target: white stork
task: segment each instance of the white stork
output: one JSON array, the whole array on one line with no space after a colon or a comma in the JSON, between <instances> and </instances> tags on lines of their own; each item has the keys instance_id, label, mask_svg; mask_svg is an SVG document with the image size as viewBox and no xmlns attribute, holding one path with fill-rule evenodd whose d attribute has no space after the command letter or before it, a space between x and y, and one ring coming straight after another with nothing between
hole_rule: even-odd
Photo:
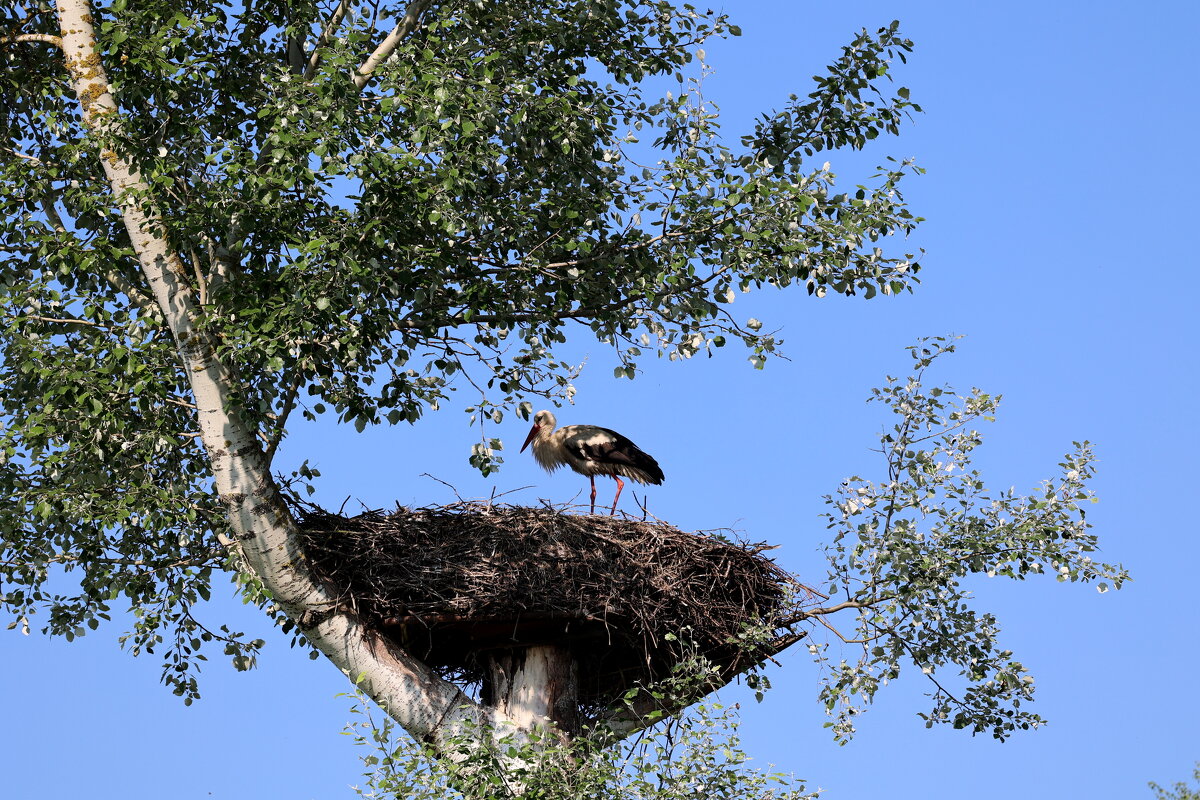
<instances>
[{"instance_id":1,"label":"white stork","mask_svg":"<svg viewBox=\"0 0 1200 800\"><path fill-rule=\"evenodd\" d=\"M591 513L595 511L596 489L594 479L595 475L609 475L616 481L617 489L611 513L615 514L617 503L624 485L621 475L643 484L662 484L664 473L656 461L626 437L612 430L592 425L570 425L556 430L557 420L551 411L543 410L536 413L533 425L522 447L521 452L532 443L534 456L541 466L551 472L565 464L579 474L588 476L591 484Z\"/></svg>"}]
</instances>

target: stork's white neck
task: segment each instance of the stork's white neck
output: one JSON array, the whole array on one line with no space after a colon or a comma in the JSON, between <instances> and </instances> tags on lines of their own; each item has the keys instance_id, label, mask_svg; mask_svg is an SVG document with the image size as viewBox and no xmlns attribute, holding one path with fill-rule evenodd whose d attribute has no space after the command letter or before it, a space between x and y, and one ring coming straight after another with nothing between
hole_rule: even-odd
<instances>
[{"instance_id":1,"label":"stork's white neck","mask_svg":"<svg viewBox=\"0 0 1200 800\"><path fill-rule=\"evenodd\" d=\"M563 448L562 441L566 434L566 429L555 430L555 421L552 415L549 415L549 420L541 425L531 445L534 457L543 468L551 472L567 463Z\"/></svg>"}]
</instances>

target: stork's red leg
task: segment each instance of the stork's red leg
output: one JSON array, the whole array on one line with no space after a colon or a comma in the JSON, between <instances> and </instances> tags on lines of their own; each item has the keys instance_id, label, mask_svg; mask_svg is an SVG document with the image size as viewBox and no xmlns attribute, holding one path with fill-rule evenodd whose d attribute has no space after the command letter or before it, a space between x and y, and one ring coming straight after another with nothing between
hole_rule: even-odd
<instances>
[{"instance_id":1,"label":"stork's red leg","mask_svg":"<svg viewBox=\"0 0 1200 800\"><path fill-rule=\"evenodd\" d=\"M591 500L591 504L590 513L594 514L595 510L596 488L594 482L594 475L590 475L589 479L591 483L591 492L590 496Z\"/></svg>"},{"instance_id":2,"label":"stork's red leg","mask_svg":"<svg viewBox=\"0 0 1200 800\"><path fill-rule=\"evenodd\" d=\"M624 484L619 476L613 475L614 480L616 481L617 487L616 494L610 515L615 515L618 500Z\"/></svg>"}]
</instances>

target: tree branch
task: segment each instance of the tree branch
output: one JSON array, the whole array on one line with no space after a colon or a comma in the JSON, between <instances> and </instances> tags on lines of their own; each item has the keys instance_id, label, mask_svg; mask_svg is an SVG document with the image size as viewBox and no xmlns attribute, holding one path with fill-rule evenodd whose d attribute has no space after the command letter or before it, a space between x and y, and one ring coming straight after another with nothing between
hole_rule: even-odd
<instances>
[{"instance_id":1,"label":"tree branch","mask_svg":"<svg viewBox=\"0 0 1200 800\"><path fill-rule=\"evenodd\" d=\"M208 289L207 282L200 263L200 259L193 248L189 254L197 286L198 301L202 307L208 305Z\"/></svg>"},{"instance_id":2,"label":"tree branch","mask_svg":"<svg viewBox=\"0 0 1200 800\"><path fill-rule=\"evenodd\" d=\"M297 372L287 390L281 412L277 418L275 431L267 439L264 457L269 466L273 460L274 455L285 433L287 419L295 406L301 382L301 372L297 368Z\"/></svg>"},{"instance_id":3,"label":"tree branch","mask_svg":"<svg viewBox=\"0 0 1200 800\"><path fill-rule=\"evenodd\" d=\"M14 149L7 147L0 147L0 151L6 152L20 158L28 161L37 166L43 166L43 162L39 159Z\"/></svg>"},{"instance_id":4,"label":"tree branch","mask_svg":"<svg viewBox=\"0 0 1200 800\"><path fill-rule=\"evenodd\" d=\"M724 669L717 669L692 677L694 682L682 692L666 692L665 697L658 692L642 691L622 705L602 713L592 722L599 722L606 726L611 735L617 739L624 739L682 710L705 695L721 689L756 664L771 659L789 647L807 637L808 631L788 633L766 643L760 652L747 652L753 662L735 663Z\"/></svg>"},{"instance_id":5,"label":"tree branch","mask_svg":"<svg viewBox=\"0 0 1200 800\"><path fill-rule=\"evenodd\" d=\"M0 36L0 45L16 43L40 43L49 44L60 49L63 47L63 42L60 37L48 34L27 33L10 36Z\"/></svg>"},{"instance_id":6,"label":"tree branch","mask_svg":"<svg viewBox=\"0 0 1200 800\"><path fill-rule=\"evenodd\" d=\"M53 199L43 194L38 200L39 206L54 229L56 233L67 233L66 227L54 204Z\"/></svg>"},{"instance_id":7,"label":"tree branch","mask_svg":"<svg viewBox=\"0 0 1200 800\"><path fill-rule=\"evenodd\" d=\"M345 15L352 5L352 0L342 0L327 22L314 46L307 66L302 76L305 81L310 80L315 73L320 61L320 51L332 41L334 33L340 25Z\"/></svg>"},{"instance_id":8,"label":"tree branch","mask_svg":"<svg viewBox=\"0 0 1200 800\"><path fill-rule=\"evenodd\" d=\"M146 567L151 572L158 572L176 568L212 565L216 559L225 555L225 548L215 548L201 555L160 564L146 559L117 558L107 557L86 557L82 555L65 553L56 553L45 558L45 563L95 563L115 566L138 567ZM29 568L36 565L22 561L2 561L0 566L22 568Z\"/></svg>"},{"instance_id":9,"label":"tree branch","mask_svg":"<svg viewBox=\"0 0 1200 800\"><path fill-rule=\"evenodd\" d=\"M613 313L638 302L651 300L657 302L692 291L714 280L730 268L723 266L707 276L654 293L633 293L626 297L599 308L589 308L581 307L548 314L533 312L506 314L472 314L469 319L460 311L434 323L434 327L454 327L466 324L481 324L536 321L545 319L566 320L582 320ZM397 328L412 330L428 327L428 323L407 318L398 323Z\"/></svg>"},{"instance_id":10,"label":"tree branch","mask_svg":"<svg viewBox=\"0 0 1200 800\"><path fill-rule=\"evenodd\" d=\"M103 273L103 277L112 286L124 295L141 310L146 313L147 318L161 324L162 316L161 310L149 295L115 270L109 270Z\"/></svg>"},{"instance_id":11,"label":"tree branch","mask_svg":"<svg viewBox=\"0 0 1200 800\"><path fill-rule=\"evenodd\" d=\"M239 265L232 252L223 245L204 234L203 238L208 251L208 256L210 268L206 277L208 297L210 297L235 269ZM231 230L236 235L237 228L236 224L231 226Z\"/></svg>"},{"instance_id":12,"label":"tree branch","mask_svg":"<svg viewBox=\"0 0 1200 800\"><path fill-rule=\"evenodd\" d=\"M808 618L834 614L847 609L865 609L872 608L880 603L894 599L895 595L885 595L866 601L846 601L832 606L807 610L801 612L791 617L786 618L779 623L785 625L796 623Z\"/></svg>"},{"instance_id":13,"label":"tree branch","mask_svg":"<svg viewBox=\"0 0 1200 800\"><path fill-rule=\"evenodd\" d=\"M107 270L102 275L107 282L126 297L153 320L161 320L160 310L151 297L115 270ZM43 194L38 201L41 209L57 233L64 234L69 232L56 207L52 198ZM38 159L28 156L24 156L40 163Z\"/></svg>"},{"instance_id":14,"label":"tree branch","mask_svg":"<svg viewBox=\"0 0 1200 800\"><path fill-rule=\"evenodd\" d=\"M109 329L108 327L95 322L76 318L55 318L29 314L23 316L24 319L37 321L52 324L61 324L96 328Z\"/></svg>"},{"instance_id":15,"label":"tree branch","mask_svg":"<svg viewBox=\"0 0 1200 800\"><path fill-rule=\"evenodd\" d=\"M392 55L401 43L419 26L422 15L431 4L433 0L414 0L409 5L403 17L393 30L368 58L358 70L353 79L354 84L358 89L362 89L368 81L371 75L379 65Z\"/></svg>"}]
</instances>

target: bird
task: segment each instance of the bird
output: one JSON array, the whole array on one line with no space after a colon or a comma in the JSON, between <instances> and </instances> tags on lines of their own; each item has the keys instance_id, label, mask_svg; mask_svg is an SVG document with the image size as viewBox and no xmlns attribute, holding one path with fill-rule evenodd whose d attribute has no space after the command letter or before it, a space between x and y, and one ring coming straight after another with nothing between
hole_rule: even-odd
<instances>
[{"instance_id":1,"label":"bird","mask_svg":"<svg viewBox=\"0 0 1200 800\"><path fill-rule=\"evenodd\" d=\"M608 475L616 481L617 489L610 515L614 514L624 484L622 476L643 484L662 484L664 473L654 458L643 451L628 438L610 429L591 425L571 425L556 429L557 421L553 413L546 409L535 413L533 425L520 451L521 453L532 444L534 458L550 473L565 464L577 473L588 476L591 486L591 513L595 513L596 488L594 479L596 475Z\"/></svg>"}]
</instances>

